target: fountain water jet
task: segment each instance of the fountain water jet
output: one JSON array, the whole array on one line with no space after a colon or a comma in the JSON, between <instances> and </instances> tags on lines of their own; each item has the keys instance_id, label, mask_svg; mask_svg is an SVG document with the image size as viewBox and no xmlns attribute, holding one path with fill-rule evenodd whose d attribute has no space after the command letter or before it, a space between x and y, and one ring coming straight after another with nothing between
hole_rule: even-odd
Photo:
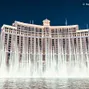
<instances>
[{"instance_id":1,"label":"fountain water jet","mask_svg":"<svg viewBox=\"0 0 89 89\"><path fill-rule=\"evenodd\" d=\"M65 45L63 44L64 40L63 38L59 38L57 39L58 43L57 42L58 47L57 51L54 45L50 49L50 39L48 38L44 38L45 44L45 60L43 60L43 55L44 55L41 49L42 49L40 45L39 44L39 37L38 40L38 44L35 43L29 47L30 51L28 53L25 48L26 47L25 40L26 39L22 39L24 40L23 42L22 57L20 61L19 59L19 54L20 54L19 50L19 46L18 46L16 41L13 41L13 46L14 52L12 49L10 53L8 63L9 63L7 66L6 52L2 39L0 41L1 48L0 51L0 77L13 78L21 77L22 78L37 78L41 77L50 78L74 78L81 77L79 78L89 77L89 47L87 50L87 45L84 38L81 36L78 38L76 38L76 45L75 46L74 40L75 38L72 38L72 37L71 33L67 39L65 39ZM84 49L86 51L83 51L83 42L85 42ZM36 45L38 49L38 52L36 52ZM34 44L34 49L32 47ZM32 50L34 50L35 51L33 53ZM80 39L80 42L77 41ZM79 47L80 44L80 49Z\"/></svg>"}]
</instances>

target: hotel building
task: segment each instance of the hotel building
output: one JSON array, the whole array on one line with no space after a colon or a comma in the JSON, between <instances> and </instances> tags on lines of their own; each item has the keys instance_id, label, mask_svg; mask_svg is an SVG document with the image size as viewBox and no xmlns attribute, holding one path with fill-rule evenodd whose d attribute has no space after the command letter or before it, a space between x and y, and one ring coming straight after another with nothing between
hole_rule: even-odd
<instances>
[{"instance_id":1,"label":"hotel building","mask_svg":"<svg viewBox=\"0 0 89 89\"><path fill-rule=\"evenodd\" d=\"M4 49L6 53L6 57L7 63L10 58L11 53L14 53L18 48L19 60L23 59L22 58L22 55L25 54L26 54L28 58L30 53L30 59L32 60L34 59L34 55L41 54L42 56L42 60L45 61L46 57L45 55L47 54L49 55L53 53L57 56L56 57L58 60L60 56L57 55L61 54L66 55L66 60L68 60L68 55L74 55L76 53L81 54L85 54L89 52L89 36L88 29L80 30L79 29L78 25L74 25L60 26L51 26L50 24L50 20L46 19L44 20L43 21L43 25L38 25L32 24L16 21L11 25L13 26L7 25L3 25L1 28L1 39L4 46Z\"/></svg>"}]
</instances>

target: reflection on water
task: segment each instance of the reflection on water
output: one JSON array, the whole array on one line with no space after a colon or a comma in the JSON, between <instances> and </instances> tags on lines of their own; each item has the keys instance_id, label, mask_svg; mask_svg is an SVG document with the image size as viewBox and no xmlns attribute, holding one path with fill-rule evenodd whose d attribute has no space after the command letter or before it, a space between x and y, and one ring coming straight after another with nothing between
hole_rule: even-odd
<instances>
[{"instance_id":1,"label":"reflection on water","mask_svg":"<svg viewBox=\"0 0 89 89\"><path fill-rule=\"evenodd\" d=\"M0 79L0 89L89 89L89 79Z\"/></svg>"}]
</instances>

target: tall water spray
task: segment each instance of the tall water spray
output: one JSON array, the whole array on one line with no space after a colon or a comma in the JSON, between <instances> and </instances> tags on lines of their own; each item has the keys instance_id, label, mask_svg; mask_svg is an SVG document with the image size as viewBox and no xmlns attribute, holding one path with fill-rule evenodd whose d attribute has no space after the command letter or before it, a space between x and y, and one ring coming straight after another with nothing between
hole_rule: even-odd
<instances>
[{"instance_id":1,"label":"tall water spray","mask_svg":"<svg viewBox=\"0 0 89 89\"><path fill-rule=\"evenodd\" d=\"M38 40L36 44L36 38L34 38L34 44L33 43L30 47L26 46L26 43L24 37L23 38L23 46L22 50L23 50L21 54L21 59L20 61L20 56L19 47L16 40L12 40L14 41L12 43L13 47L10 52L9 56L9 60L7 60L6 49L5 47L4 49L4 44L2 39L0 39L0 77L8 78L9 77L13 78L20 77L26 78L38 77L49 77L65 78L72 77L72 78L76 77L80 77L84 78L85 77L89 77L89 42L87 43L84 41L86 41L85 37L81 36L77 37L76 40L76 45L74 41L75 37L74 38L72 34L69 34L65 40L63 38L59 37L55 40L54 38L54 44L58 45L57 46L57 50L54 45L50 47L51 43L50 38L45 38L40 41L44 42L46 44L41 44L45 46L44 47L45 53L42 52L42 46L40 46L39 39L38 37L37 41ZM28 48L30 51L28 52L27 53ZM45 57L45 60L43 60L43 57ZM88 36L88 41L89 41L89 37ZM83 41L84 42L86 43L84 45ZM34 49L32 46L34 45ZM34 52L32 52L33 49ZM56 42L57 39L57 44ZM37 50L36 48L37 46ZM78 41L79 40L81 41ZM46 56L43 56L44 55Z\"/></svg>"}]
</instances>

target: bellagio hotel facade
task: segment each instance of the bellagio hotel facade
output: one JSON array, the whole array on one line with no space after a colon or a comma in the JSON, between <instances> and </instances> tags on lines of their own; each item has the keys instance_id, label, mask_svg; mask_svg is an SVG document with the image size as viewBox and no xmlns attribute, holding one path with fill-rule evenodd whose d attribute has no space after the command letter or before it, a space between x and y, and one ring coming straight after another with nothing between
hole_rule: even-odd
<instances>
[{"instance_id":1,"label":"bellagio hotel facade","mask_svg":"<svg viewBox=\"0 0 89 89\"><path fill-rule=\"evenodd\" d=\"M16 21L11 25L6 25L4 24L1 28L1 40L3 41L4 49L6 53L6 60L8 61L10 57L11 53L10 55L11 52L15 52L18 47L19 59L21 61L23 53L24 54L32 54L32 55L41 53L42 54L42 58L43 62L45 59L45 55L48 53L46 52L50 53L54 52L55 55L59 55L57 54L61 53L69 55L71 51L72 54L76 52L79 53L81 53L82 52L83 54L87 52L88 52L89 48L88 44L89 42L89 38L88 29L80 30L79 29L78 25L74 25L58 26L51 26L50 24L50 20L47 19L43 20L43 25L39 25L26 23L22 22Z\"/></svg>"}]
</instances>

